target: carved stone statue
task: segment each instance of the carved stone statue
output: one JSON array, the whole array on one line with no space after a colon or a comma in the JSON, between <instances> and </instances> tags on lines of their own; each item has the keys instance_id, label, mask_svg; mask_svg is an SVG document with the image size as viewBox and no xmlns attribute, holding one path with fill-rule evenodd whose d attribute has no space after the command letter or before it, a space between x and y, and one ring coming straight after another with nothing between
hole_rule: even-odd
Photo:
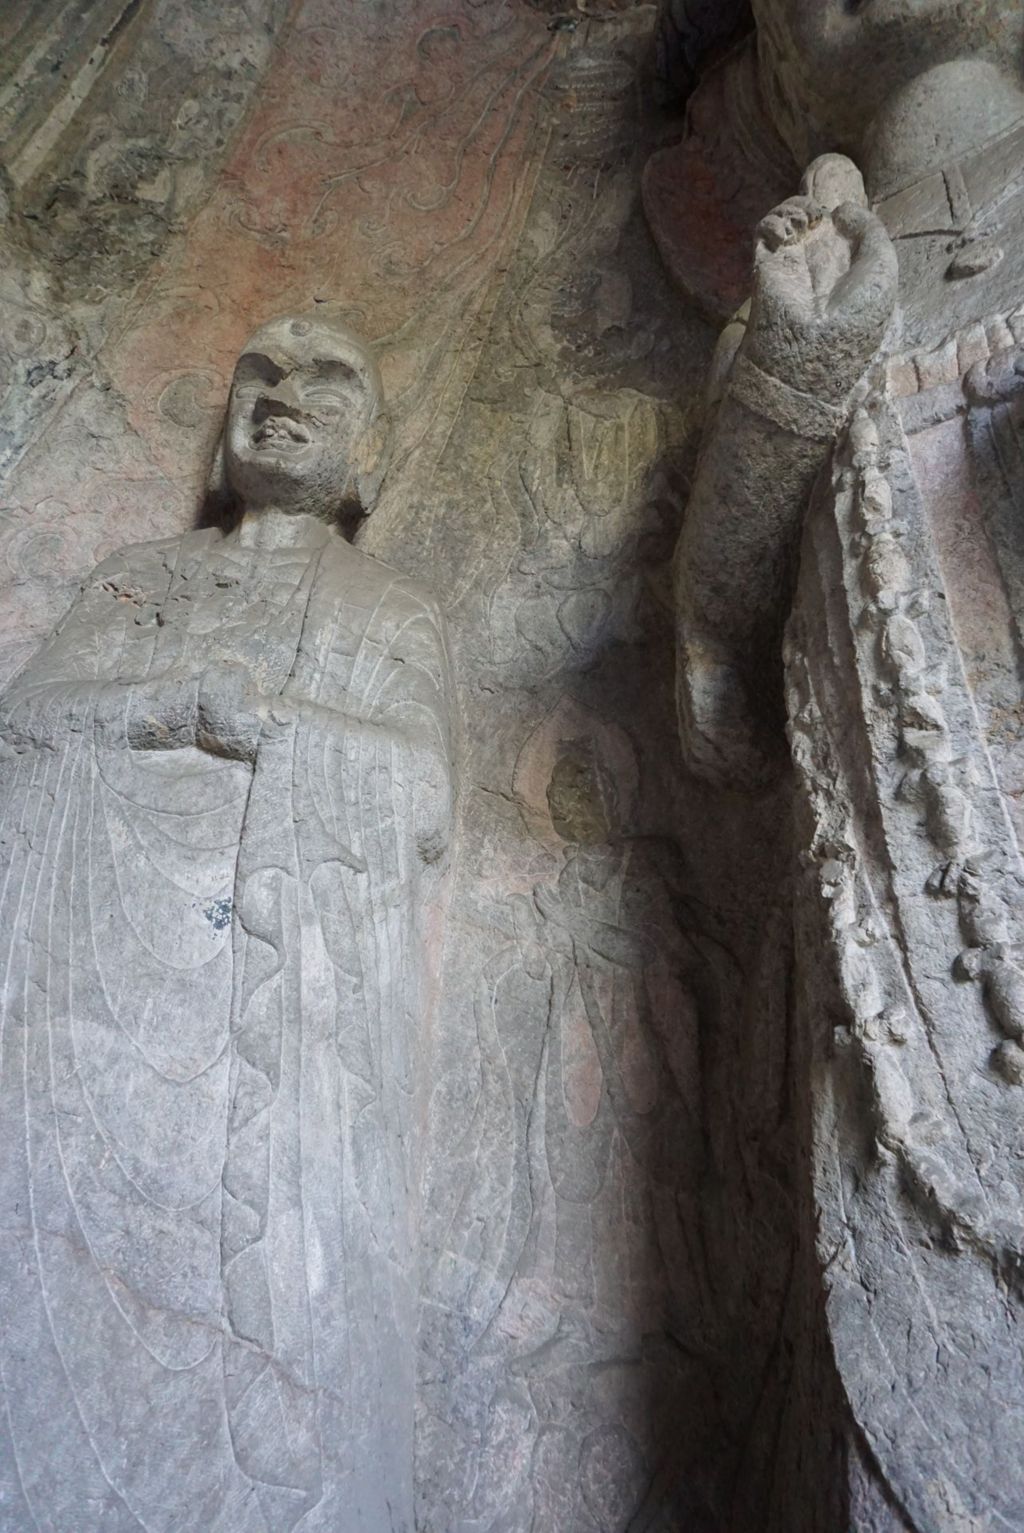
<instances>
[{"instance_id":1,"label":"carved stone statue","mask_svg":"<svg viewBox=\"0 0 1024 1533\"><path fill-rule=\"evenodd\" d=\"M0 1433L4 1528L204 1530L231 1533L412 1528L412 1433L420 1054L431 1003L450 809L448 686L444 630L436 604L417 584L351 547L338 530L342 513L371 510L389 444L377 366L363 342L319 319L282 318L257 330L235 368L216 478L231 525L125 549L94 570L63 623L8 691L2 705L2 1102L0 1106L0 1313L8 1427Z\"/></svg>"},{"instance_id":2,"label":"carved stone statue","mask_svg":"<svg viewBox=\"0 0 1024 1533\"><path fill-rule=\"evenodd\" d=\"M850 1516L857 1529L1006 1529L1024 1526L1024 1483L1019 1446L1024 1397L1020 1270L1024 1261L1024 1181L1020 1158L1024 1071L1024 863L1020 854L1024 700L1024 98L1021 6L1009 0L838 3L834 0L757 0L759 94L796 163L808 165L801 193L764 219L758 233L752 301L722 337L711 395L716 406L678 550L680 724L692 768L726 785L760 788L779 774L783 753L783 672L797 782L800 1068L811 1089L817 1244L830 1346L874 1486Z\"/></svg>"}]
</instances>

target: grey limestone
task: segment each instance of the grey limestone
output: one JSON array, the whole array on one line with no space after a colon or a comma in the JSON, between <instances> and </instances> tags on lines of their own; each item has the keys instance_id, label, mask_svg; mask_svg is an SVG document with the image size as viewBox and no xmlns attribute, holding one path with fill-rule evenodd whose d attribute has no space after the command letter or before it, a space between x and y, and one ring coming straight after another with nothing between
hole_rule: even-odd
<instances>
[{"instance_id":1,"label":"grey limestone","mask_svg":"<svg viewBox=\"0 0 1024 1533\"><path fill-rule=\"evenodd\" d=\"M309 1533L986 1533L1024 1526L1020 1318L1024 937L1020 925L1024 213L1020 4L1002 0L762 0L738 4L447 0L43 3L0 14L3 181L0 700L0 1530ZM682 123L651 102L665 88L689 97Z\"/></svg>"},{"instance_id":2,"label":"grey limestone","mask_svg":"<svg viewBox=\"0 0 1024 1533\"><path fill-rule=\"evenodd\" d=\"M1024 1409L1024 1360L1020 1351L1022 998L1020 956L1020 388L1024 263L1020 251L1024 110L1019 6L870 3L853 7L767 0L755 5L762 98L796 165L808 164L799 196L766 215L758 227L751 301L722 335L711 419L677 554L678 691L683 742L692 769L755 793L789 778L795 806L796 1069L809 1091L806 1126L819 1290L848 1420L848 1524L857 1528L998 1529L1024 1522L1024 1483L1015 1446Z\"/></svg>"},{"instance_id":3,"label":"grey limestone","mask_svg":"<svg viewBox=\"0 0 1024 1533\"><path fill-rule=\"evenodd\" d=\"M222 525L118 551L88 576L67 617L2 698L3 830L3 1232L0 1275L7 1430L3 1456L3 1527L261 1529L411 1527L417 1211L414 1184L432 965L437 959L451 804L447 652L441 613L424 588L350 546L337 528L340 513L371 510L390 441L375 361L362 342L318 316L269 322L250 339L236 367L216 471Z\"/></svg>"}]
</instances>

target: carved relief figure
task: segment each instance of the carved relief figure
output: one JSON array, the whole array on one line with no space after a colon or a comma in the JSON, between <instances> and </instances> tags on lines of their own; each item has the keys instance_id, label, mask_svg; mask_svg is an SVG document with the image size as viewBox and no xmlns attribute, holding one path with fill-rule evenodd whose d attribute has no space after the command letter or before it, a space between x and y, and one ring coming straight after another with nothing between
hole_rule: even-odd
<instances>
[{"instance_id":1,"label":"carved relief figure","mask_svg":"<svg viewBox=\"0 0 1024 1533\"><path fill-rule=\"evenodd\" d=\"M340 534L340 515L372 509L389 442L377 366L363 342L320 319L281 319L256 331L236 366L217 473L232 525L122 550L92 573L63 623L2 699L2 1040L0 1321L8 1422L0 1436L0 1525L7 1528L279 1530L411 1528L418 1072L437 946L450 808L447 658L439 608L420 586L358 551Z\"/></svg>"},{"instance_id":2,"label":"carved relief figure","mask_svg":"<svg viewBox=\"0 0 1024 1533\"><path fill-rule=\"evenodd\" d=\"M683 735L692 768L722 783L759 788L778 776L783 756L783 621L789 730L798 772L802 1034L814 1093L813 1157L829 1336L859 1442L866 1444L876 1486L860 1506L856 1527L993 1529L1024 1526L1024 1482L1015 1445L1024 1401L1018 1281L1024 1249L1019 1159L1024 1030L1021 825L1024 466L1024 93L1020 4L996 0L965 6L946 0L757 0L759 95L795 162L808 165L800 194L766 217L758 230L752 301L723 335L711 393L716 404L677 556L678 692Z\"/></svg>"}]
</instances>

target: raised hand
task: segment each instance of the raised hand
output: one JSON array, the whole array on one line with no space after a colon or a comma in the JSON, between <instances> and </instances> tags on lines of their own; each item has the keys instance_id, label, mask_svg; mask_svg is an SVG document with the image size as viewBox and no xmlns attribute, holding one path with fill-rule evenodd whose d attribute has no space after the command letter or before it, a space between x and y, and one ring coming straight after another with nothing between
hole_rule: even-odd
<instances>
[{"instance_id":1,"label":"raised hand","mask_svg":"<svg viewBox=\"0 0 1024 1533\"><path fill-rule=\"evenodd\" d=\"M826 156L808 169L804 194L786 201L763 220L758 230L753 298L744 354L764 372L796 390L832 404L840 402L861 377L878 350L895 307L898 282L898 264L895 250L880 220L862 204L862 183L854 165L838 156Z\"/></svg>"}]
</instances>

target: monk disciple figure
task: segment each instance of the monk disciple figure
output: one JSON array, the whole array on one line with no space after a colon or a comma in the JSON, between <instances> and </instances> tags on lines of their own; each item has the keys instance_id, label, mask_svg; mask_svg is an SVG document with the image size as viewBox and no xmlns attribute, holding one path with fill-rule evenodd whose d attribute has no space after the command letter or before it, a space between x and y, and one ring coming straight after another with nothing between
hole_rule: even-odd
<instances>
[{"instance_id":1,"label":"monk disciple figure","mask_svg":"<svg viewBox=\"0 0 1024 1533\"><path fill-rule=\"evenodd\" d=\"M411 1529L418 1081L439 924L450 807L446 648L439 609L417 584L353 548L340 533L341 516L372 509L388 440L377 365L363 343L341 329L303 318L274 321L254 334L235 370L218 468L232 530L204 530L124 550L96 568L63 623L2 699L2 990L0 1318L7 1419L0 1433L0 1528L255 1532Z\"/></svg>"},{"instance_id":2,"label":"monk disciple figure","mask_svg":"<svg viewBox=\"0 0 1024 1533\"><path fill-rule=\"evenodd\" d=\"M1020 1148L1024 1071L1024 739L1024 94L1020 0L755 0L759 94L794 162L808 166L801 193L766 217L758 232L752 302L724 336L713 389L718 402L680 542L677 567L680 723L692 768L727 785L759 789L781 768L784 680L797 782L800 1037L812 1102L818 1256L831 1350L872 1482L842 1525L875 1529L1024 1528L1024 1356L1021 1345L1024 1196Z\"/></svg>"}]
</instances>

